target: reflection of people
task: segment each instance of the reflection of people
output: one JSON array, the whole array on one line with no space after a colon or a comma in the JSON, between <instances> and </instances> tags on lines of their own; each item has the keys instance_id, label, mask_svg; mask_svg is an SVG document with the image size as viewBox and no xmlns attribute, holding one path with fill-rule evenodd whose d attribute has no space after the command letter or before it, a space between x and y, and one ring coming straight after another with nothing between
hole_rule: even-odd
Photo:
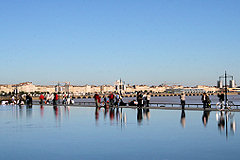
<instances>
[{"instance_id":1,"label":"reflection of people","mask_svg":"<svg viewBox=\"0 0 240 160\"><path fill-rule=\"evenodd\" d=\"M120 114L119 113L119 109L117 107L116 112L116 119L118 122Z\"/></svg>"},{"instance_id":2,"label":"reflection of people","mask_svg":"<svg viewBox=\"0 0 240 160\"><path fill-rule=\"evenodd\" d=\"M183 128L185 128L185 121L186 123L185 118L185 113L184 109L182 109L181 116L181 120L180 121Z\"/></svg>"},{"instance_id":3,"label":"reflection of people","mask_svg":"<svg viewBox=\"0 0 240 160\"><path fill-rule=\"evenodd\" d=\"M224 130L225 124L224 114L222 110L220 113L220 117L218 122L218 126L221 131Z\"/></svg>"},{"instance_id":4,"label":"reflection of people","mask_svg":"<svg viewBox=\"0 0 240 160\"><path fill-rule=\"evenodd\" d=\"M64 106L64 112L66 116L67 114L67 118L68 116L69 118L70 106Z\"/></svg>"},{"instance_id":5,"label":"reflection of people","mask_svg":"<svg viewBox=\"0 0 240 160\"><path fill-rule=\"evenodd\" d=\"M58 107L55 105L53 106L55 118L57 119L58 117Z\"/></svg>"},{"instance_id":6,"label":"reflection of people","mask_svg":"<svg viewBox=\"0 0 240 160\"><path fill-rule=\"evenodd\" d=\"M110 120L113 121L114 119L114 108L111 108L110 111Z\"/></svg>"},{"instance_id":7,"label":"reflection of people","mask_svg":"<svg viewBox=\"0 0 240 160\"><path fill-rule=\"evenodd\" d=\"M44 108L42 104L40 107L41 114L40 112L41 116L42 118L44 114Z\"/></svg>"},{"instance_id":8,"label":"reflection of people","mask_svg":"<svg viewBox=\"0 0 240 160\"><path fill-rule=\"evenodd\" d=\"M185 93L184 92L180 95L180 99L182 108L183 110L185 106Z\"/></svg>"},{"instance_id":9,"label":"reflection of people","mask_svg":"<svg viewBox=\"0 0 240 160\"><path fill-rule=\"evenodd\" d=\"M137 120L139 125L141 123L143 118L142 114L142 110L143 109L139 108L137 110Z\"/></svg>"},{"instance_id":10,"label":"reflection of people","mask_svg":"<svg viewBox=\"0 0 240 160\"><path fill-rule=\"evenodd\" d=\"M97 121L99 118L99 107L96 107L95 114L95 120Z\"/></svg>"},{"instance_id":11,"label":"reflection of people","mask_svg":"<svg viewBox=\"0 0 240 160\"><path fill-rule=\"evenodd\" d=\"M30 118L32 117L32 105L26 105L26 116Z\"/></svg>"},{"instance_id":12,"label":"reflection of people","mask_svg":"<svg viewBox=\"0 0 240 160\"><path fill-rule=\"evenodd\" d=\"M105 108L104 116L104 120L106 118L108 111L109 113L109 108Z\"/></svg>"},{"instance_id":13,"label":"reflection of people","mask_svg":"<svg viewBox=\"0 0 240 160\"><path fill-rule=\"evenodd\" d=\"M204 110L202 118L202 123L203 121L204 126L206 126L210 115L210 111L208 111Z\"/></svg>"},{"instance_id":14,"label":"reflection of people","mask_svg":"<svg viewBox=\"0 0 240 160\"><path fill-rule=\"evenodd\" d=\"M148 109L143 109L144 117L145 120L145 117L148 121L150 118L150 110Z\"/></svg>"},{"instance_id":15,"label":"reflection of people","mask_svg":"<svg viewBox=\"0 0 240 160\"><path fill-rule=\"evenodd\" d=\"M230 124L230 127L232 128L230 128L233 133L235 133L236 129L236 124L234 119Z\"/></svg>"},{"instance_id":16,"label":"reflection of people","mask_svg":"<svg viewBox=\"0 0 240 160\"><path fill-rule=\"evenodd\" d=\"M228 125L230 121L230 130L232 133L233 134L234 134L236 130L236 126L234 118L234 114L233 114L230 112L227 111L223 112L225 111L219 111L221 112L216 112L216 119L218 123L218 128L220 131L220 132L224 131L225 128L226 137L228 137L229 125Z\"/></svg>"}]
</instances>

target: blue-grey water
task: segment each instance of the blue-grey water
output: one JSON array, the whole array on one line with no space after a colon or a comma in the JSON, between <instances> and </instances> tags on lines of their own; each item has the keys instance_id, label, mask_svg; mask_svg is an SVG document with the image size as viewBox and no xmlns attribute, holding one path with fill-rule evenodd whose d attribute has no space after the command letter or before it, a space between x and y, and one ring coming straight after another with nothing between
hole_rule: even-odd
<instances>
[{"instance_id":1,"label":"blue-grey water","mask_svg":"<svg viewBox=\"0 0 240 160\"><path fill-rule=\"evenodd\" d=\"M0 157L1 160L31 160L46 159L57 160L68 159L72 160L99 159L161 159L165 160L180 159L238 159L240 155L239 149L240 134L239 136L240 113L230 113L194 111L169 110L149 109L151 110L133 109L122 109L106 110L103 108L97 110L93 107L59 107L56 109L50 106L45 106L41 107L36 105L30 108L15 106L0 106L0 148L1 152Z\"/></svg>"}]
</instances>

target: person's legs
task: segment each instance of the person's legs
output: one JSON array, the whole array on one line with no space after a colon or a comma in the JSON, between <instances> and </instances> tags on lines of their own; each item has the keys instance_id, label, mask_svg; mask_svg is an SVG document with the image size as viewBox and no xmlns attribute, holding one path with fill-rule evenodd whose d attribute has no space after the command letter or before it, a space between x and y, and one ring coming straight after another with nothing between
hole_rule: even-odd
<instances>
[{"instance_id":1,"label":"person's legs","mask_svg":"<svg viewBox=\"0 0 240 160\"><path fill-rule=\"evenodd\" d=\"M206 102L204 100L203 105L204 110L206 107Z\"/></svg>"},{"instance_id":2,"label":"person's legs","mask_svg":"<svg viewBox=\"0 0 240 160\"><path fill-rule=\"evenodd\" d=\"M181 100L182 109L186 108L185 107L185 101Z\"/></svg>"}]
</instances>

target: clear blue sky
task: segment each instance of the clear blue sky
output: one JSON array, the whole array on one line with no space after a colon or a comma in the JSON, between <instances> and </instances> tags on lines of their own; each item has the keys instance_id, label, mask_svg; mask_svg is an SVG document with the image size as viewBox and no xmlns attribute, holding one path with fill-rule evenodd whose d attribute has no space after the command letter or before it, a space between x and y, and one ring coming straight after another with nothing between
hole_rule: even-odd
<instances>
[{"instance_id":1,"label":"clear blue sky","mask_svg":"<svg viewBox=\"0 0 240 160\"><path fill-rule=\"evenodd\" d=\"M73 84L83 85L88 84L111 84L120 77L128 83L137 84L157 85L166 82L170 84L174 83L192 86L196 84L215 85L219 75L223 74L226 69L233 76L239 85L240 75L240 0L234 0L119 0L0 0L0 52L1 56L0 71L1 75L0 82L2 84L30 81L36 84L48 84L52 81L69 81Z\"/></svg>"}]
</instances>

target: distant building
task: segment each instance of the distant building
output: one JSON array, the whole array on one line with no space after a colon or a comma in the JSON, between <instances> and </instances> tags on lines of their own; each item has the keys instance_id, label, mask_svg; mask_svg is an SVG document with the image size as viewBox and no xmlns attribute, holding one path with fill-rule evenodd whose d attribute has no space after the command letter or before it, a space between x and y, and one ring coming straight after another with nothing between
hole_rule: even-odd
<instances>
[{"instance_id":1,"label":"distant building","mask_svg":"<svg viewBox=\"0 0 240 160\"><path fill-rule=\"evenodd\" d=\"M230 80L229 83L229 88L236 88L236 85L234 80Z\"/></svg>"},{"instance_id":2,"label":"distant building","mask_svg":"<svg viewBox=\"0 0 240 160\"><path fill-rule=\"evenodd\" d=\"M120 79L121 80L117 80L114 84L115 91L119 93L125 93L126 89L125 82Z\"/></svg>"},{"instance_id":3,"label":"distant building","mask_svg":"<svg viewBox=\"0 0 240 160\"><path fill-rule=\"evenodd\" d=\"M223 88L223 83L220 79L218 82L217 80L217 88Z\"/></svg>"}]
</instances>

